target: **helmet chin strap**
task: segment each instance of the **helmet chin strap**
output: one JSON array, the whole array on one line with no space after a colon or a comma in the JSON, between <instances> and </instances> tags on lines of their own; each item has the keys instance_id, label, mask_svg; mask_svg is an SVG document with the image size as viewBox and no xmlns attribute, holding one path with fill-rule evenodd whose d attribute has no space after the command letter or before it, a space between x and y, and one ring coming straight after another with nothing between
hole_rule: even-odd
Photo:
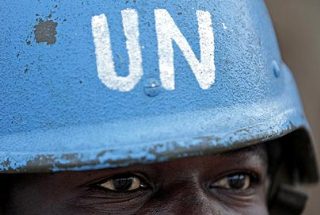
<instances>
[{"instance_id":1,"label":"helmet chin strap","mask_svg":"<svg viewBox=\"0 0 320 215\"><path fill-rule=\"evenodd\" d=\"M300 191L294 190L294 188L290 186L282 184L280 185L279 185L272 200L271 205L269 205L269 210L270 214L275 215L298 215L302 214L303 210L304 210L308 197L306 193Z\"/></svg>"},{"instance_id":2,"label":"helmet chin strap","mask_svg":"<svg viewBox=\"0 0 320 215\"><path fill-rule=\"evenodd\" d=\"M307 194L301 191L296 190L292 184L295 180L290 180L286 174L285 175L284 161L279 161L279 164L275 171L271 177L271 183L269 189L269 197L268 195L269 203L269 213L272 215L301 215L305 207L308 198Z\"/></svg>"},{"instance_id":3,"label":"helmet chin strap","mask_svg":"<svg viewBox=\"0 0 320 215\"><path fill-rule=\"evenodd\" d=\"M287 162L284 158L284 147L280 140L268 143L267 147L268 151L269 169L269 175L268 200L269 213L272 215L301 215L306 205L308 198L307 194L301 191L294 188L297 180L299 182L299 174L296 170L292 170L288 172L287 166Z\"/></svg>"}]
</instances>

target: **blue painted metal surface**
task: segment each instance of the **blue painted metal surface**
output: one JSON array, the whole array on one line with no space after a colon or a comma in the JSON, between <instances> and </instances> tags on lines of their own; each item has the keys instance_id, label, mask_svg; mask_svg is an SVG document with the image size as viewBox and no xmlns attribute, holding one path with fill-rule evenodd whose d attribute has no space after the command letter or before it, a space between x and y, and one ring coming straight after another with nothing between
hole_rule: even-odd
<instances>
[{"instance_id":1,"label":"blue painted metal surface","mask_svg":"<svg viewBox=\"0 0 320 215\"><path fill-rule=\"evenodd\" d=\"M308 130L308 126L296 91L295 84L290 72L282 62L273 29L263 1L241 0L188 0L184 1L160 0L121 1L117 0L67 1L45 0L36 2L28 0L20 2L3 0L0 18L1 31L0 82L0 171L5 172L83 170L124 166L136 163L146 163L163 161L181 157L211 153L237 148L282 136L300 128ZM201 90L196 80L179 48L174 46L176 71L175 78L176 88L172 92L163 89L159 80L159 72L154 14L154 9L166 9L170 14L190 44L196 55L200 53L197 29L196 10L208 11L212 16L215 41L215 52L216 76L215 83L207 90ZM108 89L98 78L91 22L93 16L104 14L108 16L114 55L115 67L119 74L124 76L128 74L128 60L121 20L121 10L132 8L138 12L144 74L141 80L132 91L125 93ZM156 83L156 89L149 88L150 83Z\"/></svg>"}]
</instances>

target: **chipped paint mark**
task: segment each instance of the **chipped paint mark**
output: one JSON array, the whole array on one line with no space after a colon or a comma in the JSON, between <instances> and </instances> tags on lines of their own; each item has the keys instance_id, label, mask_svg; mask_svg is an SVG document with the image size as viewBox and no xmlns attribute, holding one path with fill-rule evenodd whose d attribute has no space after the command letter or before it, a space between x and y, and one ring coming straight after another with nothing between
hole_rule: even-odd
<instances>
[{"instance_id":1,"label":"chipped paint mark","mask_svg":"<svg viewBox=\"0 0 320 215\"><path fill-rule=\"evenodd\" d=\"M97 158L102 157L107 153L107 150L104 150L102 151L97 154Z\"/></svg>"},{"instance_id":2,"label":"chipped paint mark","mask_svg":"<svg viewBox=\"0 0 320 215\"><path fill-rule=\"evenodd\" d=\"M29 65L27 64L26 66L25 64L24 71L25 74L28 73L29 69Z\"/></svg>"},{"instance_id":3,"label":"chipped paint mark","mask_svg":"<svg viewBox=\"0 0 320 215\"><path fill-rule=\"evenodd\" d=\"M57 33L56 28L58 24L58 23L51 20L44 21L40 19L38 24L34 26L34 29L35 39L37 43L47 43L47 45L51 45L55 43L56 43L56 35Z\"/></svg>"},{"instance_id":4,"label":"chipped paint mark","mask_svg":"<svg viewBox=\"0 0 320 215\"><path fill-rule=\"evenodd\" d=\"M79 153L72 153L68 154L65 154L61 156L61 159L64 160L69 161L67 162L75 163L79 162Z\"/></svg>"},{"instance_id":5,"label":"chipped paint mark","mask_svg":"<svg viewBox=\"0 0 320 215\"><path fill-rule=\"evenodd\" d=\"M54 155L38 155L37 157L32 160L27 161L26 167L27 166L32 167L37 165L40 166L49 166L53 165L55 160Z\"/></svg>"},{"instance_id":6,"label":"chipped paint mark","mask_svg":"<svg viewBox=\"0 0 320 215\"><path fill-rule=\"evenodd\" d=\"M222 26L224 30L227 30L227 25L226 27L225 23L222 23Z\"/></svg>"},{"instance_id":7,"label":"chipped paint mark","mask_svg":"<svg viewBox=\"0 0 320 215\"><path fill-rule=\"evenodd\" d=\"M4 160L4 161L0 163L1 166L6 169L10 169L11 165L11 163L9 159L8 159Z\"/></svg>"}]
</instances>

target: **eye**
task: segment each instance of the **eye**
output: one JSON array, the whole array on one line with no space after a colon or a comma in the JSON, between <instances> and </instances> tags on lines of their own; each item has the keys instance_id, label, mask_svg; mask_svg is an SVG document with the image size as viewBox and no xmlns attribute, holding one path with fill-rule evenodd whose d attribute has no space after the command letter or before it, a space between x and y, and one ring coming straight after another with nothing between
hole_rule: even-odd
<instances>
[{"instance_id":1,"label":"eye","mask_svg":"<svg viewBox=\"0 0 320 215\"><path fill-rule=\"evenodd\" d=\"M238 173L236 174L232 174L222 178L214 183L215 184L210 185L210 188L219 188L231 190L240 190L242 191L247 190L252 187L256 182L257 184L257 177L254 176L254 175L246 173Z\"/></svg>"},{"instance_id":2,"label":"eye","mask_svg":"<svg viewBox=\"0 0 320 215\"><path fill-rule=\"evenodd\" d=\"M98 184L98 186L106 189L110 191L119 192L124 192L135 191L142 188L146 188L147 186L145 182L140 178L138 176L132 175L119 175L121 176L116 176L112 178L111 178L106 181L102 183Z\"/></svg>"}]
</instances>

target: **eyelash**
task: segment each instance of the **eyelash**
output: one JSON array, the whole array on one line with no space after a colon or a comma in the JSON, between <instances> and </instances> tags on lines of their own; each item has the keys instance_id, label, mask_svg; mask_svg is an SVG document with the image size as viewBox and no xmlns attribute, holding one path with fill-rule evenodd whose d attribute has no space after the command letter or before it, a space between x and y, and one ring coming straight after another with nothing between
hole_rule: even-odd
<instances>
[{"instance_id":1,"label":"eyelash","mask_svg":"<svg viewBox=\"0 0 320 215\"><path fill-rule=\"evenodd\" d=\"M261 178L260 174L254 171L250 170L245 170L245 169L243 170L239 169L241 170L236 170L227 172L222 175L218 176L216 180L215 181L222 179L222 178L234 175L240 174L244 174L249 176L255 181L256 181L258 184L261 179Z\"/></svg>"}]
</instances>

